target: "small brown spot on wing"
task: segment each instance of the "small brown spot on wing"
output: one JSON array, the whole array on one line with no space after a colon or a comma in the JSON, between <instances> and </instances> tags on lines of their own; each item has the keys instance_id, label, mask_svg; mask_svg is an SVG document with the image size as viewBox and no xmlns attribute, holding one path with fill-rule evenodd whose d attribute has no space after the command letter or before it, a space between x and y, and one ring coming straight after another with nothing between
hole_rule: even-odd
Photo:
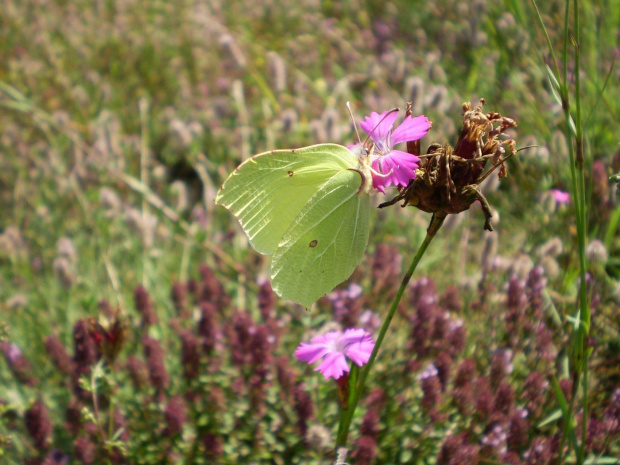
<instances>
[{"instance_id":1,"label":"small brown spot on wing","mask_svg":"<svg viewBox=\"0 0 620 465\"><path fill-rule=\"evenodd\" d=\"M288 171L288 176L291 177L295 174L294 173L293 171Z\"/></svg>"},{"instance_id":2,"label":"small brown spot on wing","mask_svg":"<svg viewBox=\"0 0 620 465\"><path fill-rule=\"evenodd\" d=\"M309 247L313 248L317 246L318 242L316 239L310 242Z\"/></svg>"}]
</instances>

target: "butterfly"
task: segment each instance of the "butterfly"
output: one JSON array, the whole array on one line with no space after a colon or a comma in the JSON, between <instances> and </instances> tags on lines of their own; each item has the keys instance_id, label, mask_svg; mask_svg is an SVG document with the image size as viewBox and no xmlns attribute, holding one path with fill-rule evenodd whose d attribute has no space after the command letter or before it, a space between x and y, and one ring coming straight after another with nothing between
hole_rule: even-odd
<instances>
[{"instance_id":1,"label":"butterfly","mask_svg":"<svg viewBox=\"0 0 620 465\"><path fill-rule=\"evenodd\" d=\"M298 303L308 308L319 298L350 277L362 258L369 240L370 196L372 176L366 152L358 150L354 153L346 147L335 144L320 144L298 149L275 150L255 155L244 162L228 177L218 192L214 202L230 210L239 221L253 248L260 253L271 256L270 277L273 289L280 296Z\"/></svg>"}]
</instances>

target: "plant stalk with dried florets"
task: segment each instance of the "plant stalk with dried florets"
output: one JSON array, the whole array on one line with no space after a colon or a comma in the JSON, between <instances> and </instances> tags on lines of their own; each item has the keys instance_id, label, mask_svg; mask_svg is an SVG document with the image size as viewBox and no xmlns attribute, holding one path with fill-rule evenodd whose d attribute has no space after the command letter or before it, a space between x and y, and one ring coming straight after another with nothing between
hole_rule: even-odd
<instances>
[{"instance_id":1,"label":"plant stalk with dried florets","mask_svg":"<svg viewBox=\"0 0 620 465\"><path fill-rule=\"evenodd\" d=\"M346 444L350 425L370 371L406 288L418 264L430 243L437 233L448 214L455 214L469 209L476 200L480 201L485 215L485 229L492 231L491 219L492 215L490 206L480 190L479 184L498 168L500 179L507 175L505 161L517 152L516 143L513 139L500 140L500 136L509 128L516 126L516 122L496 112L484 113L482 109L485 100L481 99L480 103L473 109L470 103L464 103L463 127L454 150L449 145L431 144L426 155L420 156L420 144L418 139L407 143L407 152L424 159L405 188L399 187L400 193L394 199L381 205L380 208L392 205L402 200L403 206L410 205L433 214L426 236L415 255L405 275L383 322L368 362L361 368L356 382L350 387L351 393L348 397L348 405L343 409L337 437L337 464L343 463L348 453ZM407 117L411 116L411 104L407 105ZM488 161L492 164L489 169L485 171ZM506 155L506 145L510 153Z\"/></svg>"}]
</instances>

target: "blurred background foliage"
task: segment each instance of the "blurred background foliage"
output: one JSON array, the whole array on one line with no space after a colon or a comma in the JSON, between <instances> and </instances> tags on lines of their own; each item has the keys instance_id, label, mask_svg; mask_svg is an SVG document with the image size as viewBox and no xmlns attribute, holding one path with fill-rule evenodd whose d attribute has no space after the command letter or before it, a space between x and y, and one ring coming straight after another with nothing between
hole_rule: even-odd
<instances>
[{"instance_id":1,"label":"blurred background foliage","mask_svg":"<svg viewBox=\"0 0 620 465\"><path fill-rule=\"evenodd\" d=\"M264 281L269 261L251 251L231 216L212 204L218 186L238 163L258 151L327 142L350 144L355 136L344 104L351 100L356 118L413 102L414 113L429 116L434 125L424 143L457 141L463 102L486 98L487 109L515 119L517 147L533 146L509 161L509 176L499 184L493 175L483 189L497 213L495 234L483 233L479 206L449 220L418 271L433 300L432 316L419 315L420 303L412 297L381 358L371 388L381 387L388 400L367 408L377 416L355 438L357 463L450 463L448 440L485 463L550 463L527 452L552 447L558 422L552 392L540 401L541 412L529 417L523 441L487 449L483 440L497 424L509 431L518 409L528 409L526 378L534 370L545 381L566 376L563 360L568 316L573 314L578 271L572 206L557 204L550 189L569 190L568 146L562 131L563 114L547 80L545 43L529 1L287 1L5 0L0 15L0 314L5 362L0 364L0 445L5 463L207 463L328 463L337 415L335 387L292 359L293 347L324 325L367 326L381 315L400 280L400 261L408 262L430 220L427 214L397 207L376 212L367 258L350 282L362 284L362 295L333 294L310 312L274 299ZM618 66L620 1L581 1L583 93L587 154L591 279L596 306L592 425L613 417L613 394L618 386L620 241L618 199L607 177L619 171L620 73ZM498 419L491 410L460 411L456 382L448 374L439 389L446 395L419 403L427 393L415 375L430 361L455 367L470 357L479 383L491 376L491 354L514 354L514 368L505 373L515 404ZM463 350L455 354L440 331L428 351L415 331L421 319L438 327L454 319L452 330L467 328ZM540 4L553 44L560 48L565 3L551 0ZM602 426L588 449L592 454L619 454L618 439ZM547 323L530 329L510 311L516 308ZM139 363L147 363L150 378L132 382ZM64 373L51 346L68 350ZM549 357L536 345L541 338L556 343ZM488 389L473 389L497 397L501 383L489 380ZM158 386L157 374L163 362L169 381ZM521 289L522 297L511 303L510 290ZM508 337L523 330L523 341ZM188 376L189 364L200 374Z\"/></svg>"}]
</instances>

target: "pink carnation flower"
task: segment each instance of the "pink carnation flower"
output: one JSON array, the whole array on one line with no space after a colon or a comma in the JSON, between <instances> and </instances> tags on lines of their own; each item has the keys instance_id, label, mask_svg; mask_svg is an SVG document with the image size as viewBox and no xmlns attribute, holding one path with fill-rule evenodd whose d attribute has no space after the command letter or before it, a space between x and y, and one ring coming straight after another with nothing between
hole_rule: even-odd
<instances>
[{"instance_id":1,"label":"pink carnation flower","mask_svg":"<svg viewBox=\"0 0 620 465\"><path fill-rule=\"evenodd\" d=\"M405 152L392 149L395 145L403 142L419 140L427 134L431 126L431 122L424 115L416 117L408 116L397 128L392 129L397 116L397 111L392 113L384 112L380 114L373 112L359 125L370 137L374 143L374 150L372 156L371 166L375 171L385 176L380 176L373 174L373 187L385 194L385 187L392 185L406 187L411 179L416 177L415 171L418 167L419 157Z\"/></svg>"},{"instance_id":2,"label":"pink carnation flower","mask_svg":"<svg viewBox=\"0 0 620 465\"><path fill-rule=\"evenodd\" d=\"M374 347L374 343L370 334L361 329L347 329L344 334L340 331L332 331L320 336L312 338L310 343L301 343L294 353L299 360L312 364L322 359L322 363L314 370L321 372L327 380L331 377L337 379L350 370L345 357L346 356L359 366L363 366L369 359Z\"/></svg>"},{"instance_id":3,"label":"pink carnation flower","mask_svg":"<svg viewBox=\"0 0 620 465\"><path fill-rule=\"evenodd\" d=\"M570 194L561 190L557 189L551 189L550 193L551 192L557 204L566 204L570 203Z\"/></svg>"}]
</instances>

